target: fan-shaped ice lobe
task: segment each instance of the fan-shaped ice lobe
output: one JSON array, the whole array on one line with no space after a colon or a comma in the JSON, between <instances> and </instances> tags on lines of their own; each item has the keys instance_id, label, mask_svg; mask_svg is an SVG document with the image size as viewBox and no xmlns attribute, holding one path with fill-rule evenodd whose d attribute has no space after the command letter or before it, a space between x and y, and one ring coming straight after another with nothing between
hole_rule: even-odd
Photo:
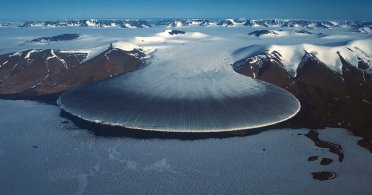
<instances>
[{"instance_id":1,"label":"fan-shaped ice lobe","mask_svg":"<svg viewBox=\"0 0 372 195\"><path fill-rule=\"evenodd\" d=\"M181 36L165 36L153 35L162 38L161 40L154 37L137 38L132 41L145 49L153 48L157 49L148 65L139 70L82 88L66 92L57 100L63 110L88 121L133 129L137 129L168 132L213 132L239 130L261 127L273 124L289 119L299 111L300 105L297 99L292 95L279 87L235 73L229 64L229 52L220 49L224 44L214 40L215 38L206 36L190 37L186 34Z\"/></svg>"}]
</instances>

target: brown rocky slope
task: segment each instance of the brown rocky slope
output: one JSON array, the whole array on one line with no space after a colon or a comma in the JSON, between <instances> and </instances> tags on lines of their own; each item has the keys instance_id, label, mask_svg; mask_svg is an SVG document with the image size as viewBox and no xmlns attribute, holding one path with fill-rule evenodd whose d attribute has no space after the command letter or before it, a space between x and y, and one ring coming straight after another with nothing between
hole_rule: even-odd
<instances>
[{"instance_id":1,"label":"brown rocky slope","mask_svg":"<svg viewBox=\"0 0 372 195\"><path fill-rule=\"evenodd\" d=\"M132 51L125 51L111 46L100 54L88 60L88 53L78 52L68 52L50 49L42 50L30 50L0 55L0 95L7 96L25 97L58 94L72 88L78 87L92 82L97 81L134 70L144 65L145 61L144 59L145 55L139 48Z\"/></svg>"},{"instance_id":2,"label":"brown rocky slope","mask_svg":"<svg viewBox=\"0 0 372 195\"><path fill-rule=\"evenodd\" d=\"M333 71L311 54L306 53L300 64L295 77L288 73L281 62L279 53L273 55L266 52L261 55L246 58L236 62L233 66L235 71L242 74L274 84L283 88L295 95L301 103L302 108L298 115L280 125L281 127L300 128L311 128L340 127L352 130L358 135L362 136L368 139L363 141L371 143L372 138L372 123L371 119L372 113L372 85L366 78L366 72L361 61L359 67L355 67L351 65L339 55L340 59L343 63L342 74Z\"/></svg>"}]
</instances>

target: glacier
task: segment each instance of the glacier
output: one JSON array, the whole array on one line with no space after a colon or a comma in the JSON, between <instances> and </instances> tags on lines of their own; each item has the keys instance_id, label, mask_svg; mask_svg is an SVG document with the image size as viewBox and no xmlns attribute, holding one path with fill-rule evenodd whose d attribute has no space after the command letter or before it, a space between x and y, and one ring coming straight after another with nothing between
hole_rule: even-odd
<instances>
[{"instance_id":1,"label":"glacier","mask_svg":"<svg viewBox=\"0 0 372 195\"><path fill-rule=\"evenodd\" d=\"M196 32L190 32L183 35L170 35L167 31L146 37L137 37L132 40L145 49L156 48L149 64L143 69L85 87L67 92L61 95L58 102L62 109L71 114L92 122L135 129L172 132L216 132L249 129L271 125L288 119L295 115L300 109L300 104L294 96L279 87L243 76L233 71L230 64L233 60L229 56L229 52L216 50L213 48L222 48L225 42L214 36L209 36Z\"/></svg>"},{"instance_id":2,"label":"glacier","mask_svg":"<svg viewBox=\"0 0 372 195\"><path fill-rule=\"evenodd\" d=\"M75 27L53 28L21 28L5 27L1 29L0 53L23 51L29 49L57 49L66 52L81 51L88 54L88 60L110 45L126 50L137 48L143 49L150 57L148 65L139 70L79 89L65 93L59 100L62 108L76 116L95 122L134 128L151 130L191 132L198 131L216 131L246 129L268 125L288 119L297 113L300 108L298 101L289 93L272 85L240 75L234 72L231 66L236 61L249 56L254 56L264 52L279 52L283 63L287 71L295 74L298 63L305 51L313 54L330 68L335 71L339 71L337 51L355 67L360 59L370 63L371 49L371 35L367 33L352 32L353 24L349 27L315 28L304 27L308 33L302 34L297 33L302 27L287 28L282 25L273 25L269 27L251 26L240 25L233 28L228 28L221 26L206 27L195 25L181 27L185 34L169 35L169 27L159 26L139 29L131 28L87 28ZM70 41L50 42L45 44L27 43L27 41L43 36L54 36L63 33L76 33L82 36L78 39ZM278 34L278 36L250 36L249 33L260 29L268 29ZM198 118L194 113L201 113ZM127 113L122 110L129 109ZM185 106L190 109L186 111Z\"/></svg>"}]
</instances>

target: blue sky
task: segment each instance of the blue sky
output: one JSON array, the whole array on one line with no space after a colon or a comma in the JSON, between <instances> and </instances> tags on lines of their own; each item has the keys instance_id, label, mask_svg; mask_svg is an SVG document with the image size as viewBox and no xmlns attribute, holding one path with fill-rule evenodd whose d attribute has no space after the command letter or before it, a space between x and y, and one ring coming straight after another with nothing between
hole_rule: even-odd
<instances>
[{"instance_id":1,"label":"blue sky","mask_svg":"<svg viewBox=\"0 0 372 195\"><path fill-rule=\"evenodd\" d=\"M36 20L59 19L103 18L206 18L238 18L242 17L259 19L278 18L325 19L333 19L340 20L344 19L357 20L372 20L372 0L273 0L275 1L267 0L262 1L258 0L251 1L249 0L1 0L0 9L0 19L13 20Z\"/></svg>"}]
</instances>

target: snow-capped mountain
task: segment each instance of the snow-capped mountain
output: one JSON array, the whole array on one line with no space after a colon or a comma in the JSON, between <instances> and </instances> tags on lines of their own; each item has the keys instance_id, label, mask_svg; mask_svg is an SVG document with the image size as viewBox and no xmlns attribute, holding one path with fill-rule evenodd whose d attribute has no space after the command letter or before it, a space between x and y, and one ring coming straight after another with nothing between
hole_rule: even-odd
<instances>
[{"instance_id":1,"label":"snow-capped mountain","mask_svg":"<svg viewBox=\"0 0 372 195\"><path fill-rule=\"evenodd\" d=\"M157 26L163 26L167 28L176 28L198 26L208 27L212 26L231 27L240 27L244 26L266 28L274 27L293 28L303 28L312 29L317 28L321 29L344 28L351 28L353 32L369 33L372 25L372 22L368 21L321 21L307 20L285 19L270 19L260 20L240 18L241 19L204 19L171 19L149 20L143 19L137 20L117 20L95 19L73 20L42 21L27 21L20 24L4 22L0 23L0 27L20 27L24 28L31 27L85 27L108 28L108 27L131 28L141 28Z\"/></svg>"},{"instance_id":2,"label":"snow-capped mountain","mask_svg":"<svg viewBox=\"0 0 372 195\"><path fill-rule=\"evenodd\" d=\"M11 24L7 22L0 22L0 27L7 27L11 26Z\"/></svg>"},{"instance_id":3,"label":"snow-capped mountain","mask_svg":"<svg viewBox=\"0 0 372 195\"><path fill-rule=\"evenodd\" d=\"M353 41L341 46L330 46L306 44L288 45L270 45L262 47L254 46L251 50L254 54L259 53L262 54L250 56L244 60L244 64L255 64L260 68L264 61L274 61L280 63L283 68L287 71L290 76L295 77L297 76L298 70L306 56L310 56L314 59L324 64L328 68L336 73L342 75L343 71L344 61L356 68L357 68L366 73L367 70L372 68L371 49L372 42L369 38L368 40L358 41ZM241 67L241 63L236 63L234 67L237 71ZM256 31L254 35L262 31ZM271 33L272 32L268 32L264 34Z\"/></svg>"},{"instance_id":4,"label":"snow-capped mountain","mask_svg":"<svg viewBox=\"0 0 372 195\"><path fill-rule=\"evenodd\" d=\"M270 30L258 30L254 31L248 34L250 35L257 36L255 37L260 37L266 35L279 35L276 31Z\"/></svg>"},{"instance_id":5,"label":"snow-capped mountain","mask_svg":"<svg viewBox=\"0 0 372 195\"><path fill-rule=\"evenodd\" d=\"M180 20L177 20L173 21L169 21L169 23L166 23L166 27L168 28L172 28L185 27L189 26L189 23L186 21Z\"/></svg>"},{"instance_id":6,"label":"snow-capped mountain","mask_svg":"<svg viewBox=\"0 0 372 195\"><path fill-rule=\"evenodd\" d=\"M315 46L294 47L288 46L280 46L272 47L261 54L248 57L236 62L233 66L235 71L242 74L280 86L295 95L301 103L301 112L292 120L285 122L284 126L288 125L298 127L320 128L327 126L341 127L355 130L361 133L366 133L370 128L370 116L372 108L372 102L371 57L365 52L371 52L367 47L360 42L354 42L338 48L318 48Z\"/></svg>"},{"instance_id":7,"label":"snow-capped mountain","mask_svg":"<svg viewBox=\"0 0 372 195\"><path fill-rule=\"evenodd\" d=\"M367 33L372 33L372 25L368 25L368 26L359 27L358 29L358 27L351 30L353 32L362 33L369 34Z\"/></svg>"},{"instance_id":8,"label":"snow-capped mountain","mask_svg":"<svg viewBox=\"0 0 372 195\"><path fill-rule=\"evenodd\" d=\"M17 27L24 27L22 28L31 27L71 27L75 26L82 27L89 27L104 28L111 27L132 28L140 28L151 27L151 26L147 21L141 20L100 20L91 19L87 20L69 20L47 21L27 21Z\"/></svg>"},{"instance_id":9,"label":"snow-capped mountain","mask_svg":"<svg viewBox=\"0 0 372 195\"><path fill-rule=\"evenodd\" d=\"M277 20L271 20L267 21L259 20L247 20L244 25L246 26L257 27L268 27L269 25L277 27L278 26L280 26L279 22L281 21Z\"/></svg>"},{"instance_id":10,"label":"snow-capped mountain","mask_svg":"<svg viewBox=\"0 0 372 195\"><path fill-rule=\"evenodd\" d=\"M201 26L206 26L204 27L211 26L216 26L218 22L204 19L182 19L180 20L161 20L154 24L157 26L164 26L167 28L177 28L184 27Z\"/></svg>"},{"instance_id":11,"label":"snow-capped mountain","mask_svg":"<svg viewBox=\"0 0 372 195\"><path fill-rule=\"evenodd\" d=\"M232 27L241 26L245 24L246 22L246 20L244 19L226 19L219 21L217 24L217 25L227 27Z\"/></svg>"},{"instance_id":12,"label":"snow-capped mountain","mask_svg":"<svg viewBox=\"0 0 372 195\"><path fill-rule=\"evenodd\" d=\"M264 20L250 20L242 18L240 19L224 19L220 20L216 19L215 20L195 19L171 20L164 20L160 21L155 25L163 25L167 27L184 27L196 25L201 26L213 26L236 27L242 26L259 27L264 27L262 28L271 27L299 28L306 28L310 29L317 28L329 29L334 28L362 28L371 25L371 22L361 21L322 21L300 20L274 19Z\"/></svg>"}]
</instances>

